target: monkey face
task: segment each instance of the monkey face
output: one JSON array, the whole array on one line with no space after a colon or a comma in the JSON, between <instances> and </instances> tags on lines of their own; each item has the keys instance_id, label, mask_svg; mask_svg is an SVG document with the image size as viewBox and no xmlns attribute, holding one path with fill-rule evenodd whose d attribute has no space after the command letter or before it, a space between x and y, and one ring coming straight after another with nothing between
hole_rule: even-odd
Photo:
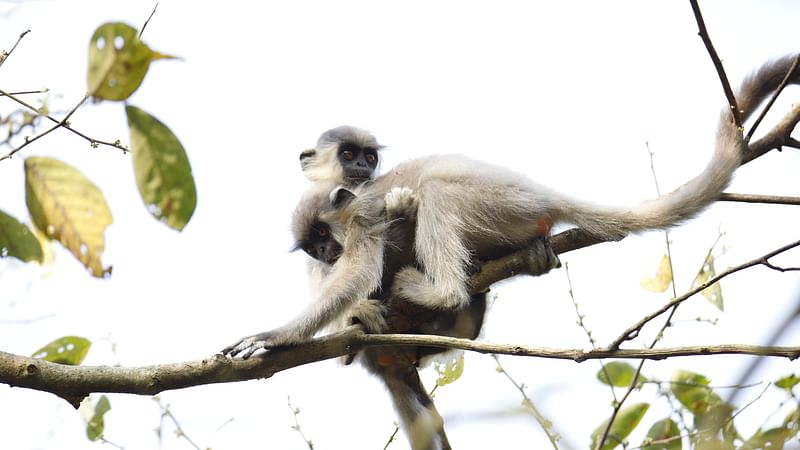
<instances>
[{"instance_id":1,"label":"monkey face","mask_svg":"<svg viewBox=\"0 0 800 450\"><path fill-rule=\"evenodd\" d=\"M337 154L337 158L343 170L344 178L348 181L355 184L369 180L376 169L379 161L377 148L366 146L363 147L357 144L350 142L344 142L339 145Z\"/></svg>"},{"instance_id":2,"label":"monkey face","mask_svg":"<svg viewBox=\"0 0 800 450\"><path fill-rule=\"evenodd\" d=\"M298 245L300 248L313 258L327 264L332 265L339 259L343 250L341 244L335 240L331 232L329 225L323 222L316 222L310 226L306 239Z\"/></svg>"}]
</instances>

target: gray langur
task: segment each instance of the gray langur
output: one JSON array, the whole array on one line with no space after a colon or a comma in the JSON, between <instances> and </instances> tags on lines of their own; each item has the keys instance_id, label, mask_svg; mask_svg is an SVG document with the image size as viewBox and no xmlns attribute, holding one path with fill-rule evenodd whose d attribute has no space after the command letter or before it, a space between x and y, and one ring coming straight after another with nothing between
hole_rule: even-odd
<instances>
[{"instance_id":1,"label":"gray langur","mask_svg":"<svg viewBox=\"0 0 800 450\"><path fill-rule=\"evenodd\" d=\"M404 186L412 188L419 200L413 249L423 271L401 269L394 283L403 287L402 296L432 309L458 309L468 304L469 298L465 282L474 257L485 260L524 246L543 229L543 223L569 223L577 225L600 237L619 239L633 232L671 227L691 218L717 199L724 188L728 185L746 147L741 129L735 125L730 111L726 108L719 121L714 157L699 175L671 193L632 207L602 207L564 195L540 185L513 171L460 156L435 156L408 161L362 187L355 198L335 210L344 225L342 234L335 236L342 247L341 254L329 271L315 300L298 316L282 327L242 339L224 350L225 354L249 356L258 349L289 345L305 341L357 300L366 298L382 284L386 223L381 213L384 197L393 187ZM737 99L744 119L750 117L758 105L775 90L791 67L793 60L791 56L767 63L744 81L738 90ZM796 84L800 78L796 71L789 81Z\"/></svg>"},{"instance_id":2,"label":"gray langur","mask_svg":"<svg viewBox=\"0 0 800 450\"><path fill-rule=\"evenodd\" d=\"M435 334L474 339L482 327L486 303L486 294L478 294L473 297L469 307L458 311L424 311L390 295L395 272L401 267L414 264L413 241L417 204L412 192L405 188L392 189L384 198L385 207L379 209L380 202L369 202L376 208L356 209L357 217L351 217L348 206L356 197L349 191L321 181L305 194L293 216L293 230L296 242L295 247L303 250L319 263L310 267L322 271L316 279L324 284L330 269L342 255L342 243L352 220L359 227L373 228L384 235L383 273L381 283L366 299L358 300L344 310L332 324L336 330L357 321L370 333L412 333ZM441 417L419 378L417 367L421 357L443 351L438 349L409 346L397 347L369 347L357 355L363 366L381 379L388 389L393 403L400 417L400 423L413 449L430 450L450 448Z\"/></svg>"}]
</instances>

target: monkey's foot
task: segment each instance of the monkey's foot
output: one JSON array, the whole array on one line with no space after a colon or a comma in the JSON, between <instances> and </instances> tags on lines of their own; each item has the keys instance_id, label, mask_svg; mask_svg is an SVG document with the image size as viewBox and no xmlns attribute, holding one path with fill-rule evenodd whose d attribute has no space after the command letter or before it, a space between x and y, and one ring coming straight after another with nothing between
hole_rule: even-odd
<instances>
[{"instance_id":1,"label":"monkey's foot","mask_svg":"<svg viewBox=\"0 0 800 450\"><path fill-rule=\"evenodd\" d=\"M553 250L547 237L539 237L532 241L525 255L525 259L526 273L536 276L546 274L552 269L561 267L561 262L557 255Z\"/></svg>"},{"instance_id":2,"label":"monkey's foot","mask_svg":"<svg viewBox=\"0 0 800 450\"><path fill-rule=\"evenodd\" d=\"M386 216L387 220L391 220L400 218L413 219L416 215L418 204L418 200L412 189L405 187L394 187L384 197Z\"/></svg>"},{"instance_id":3,"label":"monkey's foot","mask_svg":"<svg viewBox=\"0 0 800 450\"><path fill-rule=\"evenodd\" d=\"M442 310L459 309L468 304L470 298L463 283L460 290L457 286L451 289L443 289L436 287L425 274L412 267L405 267L396 274L394 283L392 287L392 294L407 300L412 303L434 310Z\"/></svg>"},{"instance_id":4,"label":"monkey's foot","mask_svg":"<svg viewBox=\"0 0 800 450\"><path fill-rule=\"evenodd\" d=\"M377 334L386 332L388 328L386 317L387 310L382 301L373 299L366 299L353 306L349 312L350 318L349 320L350 324L361 324L367 333Z\"/></svg>"}]
</instances>

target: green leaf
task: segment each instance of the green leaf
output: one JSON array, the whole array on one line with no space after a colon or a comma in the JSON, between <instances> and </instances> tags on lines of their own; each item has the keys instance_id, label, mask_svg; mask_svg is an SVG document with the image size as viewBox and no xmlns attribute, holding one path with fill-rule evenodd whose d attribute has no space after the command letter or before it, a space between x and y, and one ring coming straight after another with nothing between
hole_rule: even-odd
<instances>
[{"instance_id":1,"label":"green leaf","mask_svg":"<svg viewBox=\"0 0 800 450\"><path fill-rule=\"evenodd\" d=\"M710 389L707 385L711 382L705 376L688 371L678 370L673 376L671 386L671 391L683 406L696 415L708 412L712 406L722 403L721 398Z\"/></svg>"},{"instance_id":2,"label":"green leaf","mask_svg":"<svg viewBox=\"0 0 800 450\"><path fill-rule=\"evenodd\" d=\"M104 231L113 220L107 203L100 189L75 168L56 159L41 157L30 157L25 160L26 190L26 203L34 224L48 239L56 239L72 252L75 257L88 268L94 277L102 277L111 273L111 267L103 268L101 258L104 248Z\"/></svg>"},{"instance_id":3,"label":"green leaf","mask_svg":"<svg viewBox=\"0 0 800 450\"><path fill-rule=\"evenodd\" d=\"M75 336L65 336L51 342L33 353L32 357L42 359L46 361L67 365L80 365L85 358L91 346L91 342L86 338Z\"/></svg>"},{"instance_id":4,"label":"green leaf","mask_svg":"<svg viewBox=\"0 0 800 450\"><path fill-rule=\"evenodd\" d=\"M672 268L670 259L668 255L664 254L661 259L654 275L650 276L649 274L641 279L640 282L641 287L648 291L658 293L666 291L673 279Z\"/></svg>"},{"instance_id":5,"label":"green leaf","mask_svg":"<svg viewBox=\"0 0 800 450\"><path fill-rule=\"evenodd\" d=\"M606 363L598 372L597 375L598 380L605 384L617 387L629 387L631 384L636 373L636 368L630 364L625 362L615 362ZM638 381L638 385L647 380L645 377L640 375Z\"/></svg>"},{"instance_id":6,"label":"green leaf","mask_svg":"<svg viewBox=\"0 0 800 450\"><path fill-rule=\"evenodd\" d=\"M129 105L126 109L131 135L131 149L134 172L140 195L152 215L174 229L181 231L193 215L197 200L196 189L188 158L183 147L177 138L163 123L139 108Z\"/></svg>"},{"instance_id":7,"label":"green leaf","mask_svg":"<svg viewBox=\"0 0 800 450\"><path fill-rule=\"evenodd\" d=\"M120 101L127 99L140 85L143 80L152 61L160 59L174 59L175 57L159 53L152 50L138 38L136 29L126 24L117 22L103 24L95 31L90 41L87 80L89 94L97 98Z\"/></svg>"},{"instance_id":8,"label":"green leaf","mask_svg":"<svg viewBox=\"0 0 800 450\"><path fill-rule=\"evenodd\" d=\"M775 386L788 391L791 391L793 387L800 383L800 377L798 377L794 374L787 376L780 379L775 382Z\"/></svg>"},{"instance_id":9,"label":"green leaf","mask_svg":"<svg viewBox=\"0 0 800 450\"><path fill-rule=\"evenodd\" d=\"M617 415L610 429L606 440L602 445L601 450L611 450L617 447L637 426L649 408L649 403L638 403L621 409ZM591 448L596 450L599 441L608 425L608 418L602 424L595 429L591 435L592 443Z\"/></svg>"},{"instance_id":10,"label":"green leaf","mask_svg":"<svg viewBox=\"0 0 800 450\"><path fill-rule=\"evenodd\" d=\"M783 427L779 427L763 431L760 430L753 435L742 447L742 449L754 449L782 450L785 444L792 436L791 431Z\"/></svg>"},{"instance_id":11,"label":"green leaf","mask_svg":"<svg viewBox=\"0 0 800 450\"><path fill-rule=\"evenodd\" d=\"M111 409L110 402L106 396L102 395L94 408L94 412L87 424L87 436L90 441L96 441L101 437L104 431L104 415Z\"/></svg>"},{"instance_id":12,"label":"green leaf","mask_svg":"<svg viewBox=\"0 0 800 450\"><path fill-rule=\"evenodd\" d=\"M43 250L38 240L29 228L11 216L1 211L0 212L0 257L14 257L26 262L35 261L40 263L43 262Z\"/></svg>"},{"instance_id":13,"label":"green leaf","mask_svg":"<svg viewBox=\"0 0 800 450\"><path fill-rule=\"evenodd\" d=\"M439 376L438 377L436 382L439 387L444 386L453 382L459 379L463 373L464 367L464 359L463 354L459 354L459 355L445 362L434 361L434 368Z\"/></svg>"},{"instance_id":14,"label":"green leaf","mask_svg":"<svg viewBox=\"0 0 800 450\"><path fill-rule=\"evenodd\" d=\"M696 276L692 287L695 288L707 282L717 275L714 264L715 259L710 253L704 262L703 266ZM717 307L720 311L724 311L724 303L720 284L718 281L700 292L711 304Z\"/></svg>"},{"instance_id":15,"label":"green leaf","mask_svg":"<svg viewBox=\"0 0 800 450\"><path fill-rule=\"evenodd\" d=\"M642 450L682 450L682 445L681 432L676 422L669 418L665 418L654 423L649 430L647 434L646 439L642 446Z\"/></svg>"}]
</instances>

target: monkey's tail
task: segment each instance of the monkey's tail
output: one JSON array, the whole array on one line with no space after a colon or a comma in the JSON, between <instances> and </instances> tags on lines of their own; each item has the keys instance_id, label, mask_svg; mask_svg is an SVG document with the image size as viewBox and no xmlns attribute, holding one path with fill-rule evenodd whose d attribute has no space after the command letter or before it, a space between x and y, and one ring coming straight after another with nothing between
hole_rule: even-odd
<instances>
[{"instance_id":1,"label":"monkey's tail","mask_svg":"<svg viewBox=\"0 0 800 450\"><path fill-rule=\"evenodd\" d=\"M396 410L400 417L401 427L405 433L413 450L452 450L443 427L443 420L421 382L417 369L411 360L406 358L401 348L396 348L390 351L369 349L364 352L366 367L383 381L389 392Z\"/></svg>"},{"instance_id":2,"label":"monkey's tail","mask_svg":"<svg viewBox=\"0 0 800 450\"><path fill-rule=\"evenodd\" d=\"M690 219L717 200L722 192L729 184L736 169L740 166L743 153L748 147L744 141L742 129L735 124L732 113L727 107L722 113L718 125L715 152L710 162L700 174L675 190L657 199L649 200L629 209L621 208L600 208L580 203L556 206L557 212L564 215L563 220L573 223L598 236L614 238L621 238L630 233L639 231L672 227ZM774 93L791 68L796 55L788 55L773 61L767 62L747 77L739 87L736 97L743 121L747 120L761 103ZM800 84L800 70L794 70L789 79L788 84ZM563 218L553 217L558 220Z\"/></svg>"}]
</instances>

